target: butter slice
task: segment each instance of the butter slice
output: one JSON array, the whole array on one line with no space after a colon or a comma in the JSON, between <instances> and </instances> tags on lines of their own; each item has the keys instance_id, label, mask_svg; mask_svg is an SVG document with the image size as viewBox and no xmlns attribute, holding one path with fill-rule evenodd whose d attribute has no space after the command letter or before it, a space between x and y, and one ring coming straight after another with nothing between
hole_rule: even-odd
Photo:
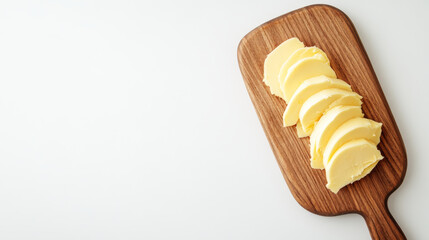
<instances>
[{"instance_id":1,"label":"butter slice","mask_svg":"<svg viewBox=\"0 0 429 240\"><path fill-rule=\"evenodd\" d=\"M324 52L320 49L316 47L303 47L305 48L300 48L295 51L291 55L287 60L282 66L281 68L278 76L279 82L283 82L283 81L286 77L289 69L292 65L299 61L299 60L317 55L319 55L322 57L326 64L330 65L330 62L328 58Z\"/></svg>"},{"instance_id":2,"label":"butter slice","mask_svg":"<svg viewBox=\"0 0 429 240\"><path fill-rule=\"evenodd\" d=\"M320 120L315 127L310 139L311 167L319 169L324 169L323 160L323 153L328 142L335 131L344 123L352 118L363 117L363 114L360 106L336 106L327 112L322 116Z\"/></svg>"},{"instance_id":3,"label":"butter slice","mask_svg":"<svg viewBox=\"0 0 429 240\"><path fill-rule=\"evenodd\" d=\"M312 128L310 129L306 132L303 128L301 123L299 119L296 126L296 128L298 137L301 138L305 137L310 136L311 133L313 129Z\"/></svg>"},{"instance_id":4,"label":"butter slice","mask_svg":"<svg viewBox=\"0 0 429 240\"><path fill-rule=\"evenodd\" d=\"M374 143L364 139L356 139L358 140L353 140L345 144L337 150L326 167L327 188L336 193L343 187L364 177L370 172L383 157Z\"/></svg>"},{"instance_id":5,"label":"butter slice","mask_svg":"<svg viewBox=\"0 0 429 240\"><path fill-rule=\"evenodd\" d=\"M313 128L316 123L325 112L332 108L336 106L342 105L353 106L359 106L362 104L361 99L362 97L356 93L341 89L334 88L323 90L315 94L306 100L302 106L299 113L299 118L303 129L305 133L311 133Z\"/></svg>"},{"instance_id":6,"label":"butter slice","mask_svg":"<svg viewBox=\"0 0 429 240\"><path fill-rule=\"evenodd\" d=\"M326 61L322 54L316 54L314 56L302 59L297 62L290 67L284 80L279 79L280 83L280 87L283 92L286 103L288 103L299 86L306 80L315 77L319 76L324 75L331 78L336 78L336 74Z\"/></svg>"},{"instance_id":7,"label":"butter slice","mask_svg":"<svg viewBox=\"0 0 429 240\"><path fill-rule=\"evenodd\" d=\"M382 124L369 119L363 118L355 118L347 121L338 128L332 135L327 144L323 154L323 163L326 168L332 156L341 146L350 141L356 139L365 139L377 145L380 141L381 130Z\"/></svg>"},{"instance_id":8,"label":"butter slice","mask_svg":"<svg viewBox=\"0 0 429 240\"><path fill-rule=\"evenodd\" d=\"M338 79L329 78L325 76L319 76L304 81L298 88L292 97L283 115L284 126L291 126L296 124L299 118L299 113L302 106L305 101L313 95L318 92L325 89L334 88L346 90L352 92L350 85L342 80Z\"/></svg>"},{"instance_id":9,"label":"butter slice","mask_svg":"<svg viewBox=\"0 0 429 240\"><path fill-rule=\"evenodd\" d=\"M270 89L271 93L279 97L283 97L283 93L281 89L280 90L280 85L278 81L278 76L281 68L284 63L289 57L294 52L298 49L303 48L304 44L296 38L291 38L284 42L278 46L270 53L267 56L264 63L264 77L263 81Z\"/></svg>"}]
</instances>

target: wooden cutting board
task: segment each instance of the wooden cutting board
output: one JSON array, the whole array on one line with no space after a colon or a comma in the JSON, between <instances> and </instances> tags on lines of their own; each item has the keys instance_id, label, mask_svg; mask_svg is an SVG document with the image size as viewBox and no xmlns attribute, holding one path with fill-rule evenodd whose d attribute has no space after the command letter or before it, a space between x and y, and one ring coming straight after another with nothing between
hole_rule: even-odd
<instances>
[{"instance_id":1,"label":"wooden cutting board","mask_svg":"<svg viewBox=\"0 0 429 240\"><path fill-rule=\"evenodd\" d=\"M331 6L325 5L312 5L289 13L272 20L258 27L245 36L240 43L238 49L238 61L247 89L287 184L296 200L306 209L317 214L329 216L351 213L358 213L364 217L373 239L405 239L405 235L391 215L387 208L387 198L402 183L406 170L407 163L405 149L399 131L379 83L364 48L350 19L341 11ZM284 41L292 37L298 37L307 46L317 46L326 52L339 79L343 79L351 85L353 90L363 96L363 111L366 117L383 123L381 141L378 146L384 157L370 174L361 180L340 190L338 194L334 194L325 187L326 182L325 171L310 168L309 138L298 138L295 127L283 128L282 123L282 115L286 106L283 100L270 94L268 87L262 82L263 76L263 65L267 54Z\"/></svg>"}]
</instances>

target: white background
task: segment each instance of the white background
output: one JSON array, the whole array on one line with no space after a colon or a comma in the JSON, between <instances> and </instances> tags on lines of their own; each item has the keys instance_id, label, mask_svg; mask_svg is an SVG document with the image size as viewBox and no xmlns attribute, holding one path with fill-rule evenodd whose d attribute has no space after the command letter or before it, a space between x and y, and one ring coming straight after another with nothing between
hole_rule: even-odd
<instances>
[{"instance_id":1,"label":"white background","mask_svg":"<svg viewBox=\"0 0 429 240\"><path fill-rule=\"evenodd\" d=\"M245 34L266 21L295 9L314 3L310 1L117 1L0 1L0 239L282 239L370 239L363 217L355 214L336 217L321 217L308 212L298 205L287 188L246 91L237 63L236 52L239 41ZM370 58L397 122L407 149L408 169L404 183L389 199L390 210L409 239L427 239L429 189L428 128L429 108L428 77L429 35L427 31L429 4L423 1L328 1L343 10L353 21Z\"/></svg>"}]
</instances>

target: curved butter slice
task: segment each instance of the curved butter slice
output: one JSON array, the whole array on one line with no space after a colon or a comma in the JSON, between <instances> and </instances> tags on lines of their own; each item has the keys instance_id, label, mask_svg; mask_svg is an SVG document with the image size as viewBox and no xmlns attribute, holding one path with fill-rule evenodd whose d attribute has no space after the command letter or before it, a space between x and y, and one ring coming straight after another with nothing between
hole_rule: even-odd
<instances>
[{"instance_id":1,"label":"curved butter slice","mask_svg":"<svg viewBox=\"0 0 429 240\"><path fill-rule=\"evenodd\" d=\"M350 141L356 139L365 139L377 145L380 141L381 130L382 124L369 119L363 118L355 118L347 121L343 124L333 133L328 142L324 151L323 156L323 163L326 168L332 156L341 146Z\"/></svg>"},{"instance_id":2,"label":"curved butter slice","mask_svg":"<svg viewBox=\"0 0 429 240\"><path fill-rule=\"evenodd\" d=\"M279 82L283 82L287 75L289 68L294 64L300 60L306 58L314 56L317 54L321 55L321 56L324 60L326 64L330 64L329 60L325 53L320 49L316 47L303 47L305 48L300 48L295 51L291 55L287 60L282 66L281 68L278 76Z\"/></svg>"},{"instance_id":3,"label":"curved butter slice","mask_svg":"<svg viewBox=\"0 0 429 240\"><path fill-rule=\"evenodd\" d=\"M280 85L278 81L278 77L280 69L284 63L289 57L294 52L298 49L303 48L304 44L296 38L292 38L287 40L278 46L270 53L267 56L264 63L264 77L263 81L270 89L271 93L279 97L283 97L283 93L281 89L280 90Z\"/></svg>"},{"instance_id":4,"label":"curved butter slice","mask_svg":"<svg viewBox=\"0 0 429 240\"><path fill-rule=\"evenodd\" d=\"M345 144L337 150L326 167L327 188L336 193L343 187L366 176L376 165L383 157L375 144L364 139L356 139L358 140L353 140Z\"/></svg>"},{"instance_id":5,"label":"curved butter slice","mask_svg":"<svg viewBox=\"0 0 429 240\"><path fill-rule=\"evenodd\" d=\"M320 120L315 127L310 139L311 167L319 169L324 169L323 160L323 153L325 148L333 133L344 123L352 118L363 117L363 114L360 106L336 106L324 114L320 119Z\"/></svg>"},{"instance_id":6,"label":"curved butter slice","mask_svg":"<svg viewBox=\"0 0 429 240\"><path fill-rule=\"evenodd\" d=\"M362 97L356 93L341 89L334 88L323 90L315 94L306 100L302 106L299 113L299 118L302 126L303 132L311 134L312 130L316 123L325 112L332 108L336 106L342 105L351 106L359 106L362 104L361 99Z\"/></svg>"},{"instance_id":7,"label":"curved butter slice","mask_svg":"<svg viewBox=\"0 0 429 240\"><path fill-rule=\"evenodd\" d=\"M298 88L292 97L283 115L283 120L284 126L291 126L297 123L299 116L299 112L304 102L313 95L318 92L325 89L334 88L346 90L352 92L350 85L342 80L338 79L329 78L325 76L319 76L304 81Z\"/></svg>"},{"instance_id":8,"label":"curved butter slice","mask_svg":"<svg viewBox=\"0 0 429 240\"><path fill-rule=\"evenodd\" d=\"M313 56L306 58L300 60L294 64L288 69L288 72L283 82L280 78L280 87L283 92L286 103L288 103L299 86L306 80L315 77L319 76L324 75L331 78L336 78L336 75L332 68L326 62L322 54L317 54Z\"/></svg>"},{"instance_id":9,"label":"curved butter slice","mask_svg":"<svg viewBox=\"0 0 429 240\"><path fill-rule=\"evenodd\" d=\"M312 129L310 129L310 130L306 132L303 128L301 122L298 120L296 127L298 137L301 138L305 137L310 136Z\"/></svg>"}]
</instances>

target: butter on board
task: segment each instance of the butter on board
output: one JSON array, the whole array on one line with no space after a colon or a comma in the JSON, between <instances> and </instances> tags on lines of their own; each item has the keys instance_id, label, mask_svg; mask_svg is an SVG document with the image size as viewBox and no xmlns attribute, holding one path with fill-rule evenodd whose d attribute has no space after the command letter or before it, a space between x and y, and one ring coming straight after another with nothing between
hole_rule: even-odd
<instances>
[{"instance_id":1,"label":"butter on board","mask_svg":"<svg viewBox=\"0 0 429 240\"><path fill-rule=\"evenodd\" d=\"M310 136L310 152L311 156L310 163L314 169L326 169L327 188L336 193L343 187L360 179L369 174L379 161L383 158L377 147L380 141L381 129L382 124L365 118L361 110L362 97L351 89L350 85L344 81L337 78L336 74L330 66L330 62L326 54L320 49L316 47L305 47L303 43L296 38L291 38L282 43L267 56L264 65L264 77L263 81L270 89L271 93L283 99L288 104L282 118L284 127L296 125L298 137L305 137Z\"/></svg>"}]
</instances>

